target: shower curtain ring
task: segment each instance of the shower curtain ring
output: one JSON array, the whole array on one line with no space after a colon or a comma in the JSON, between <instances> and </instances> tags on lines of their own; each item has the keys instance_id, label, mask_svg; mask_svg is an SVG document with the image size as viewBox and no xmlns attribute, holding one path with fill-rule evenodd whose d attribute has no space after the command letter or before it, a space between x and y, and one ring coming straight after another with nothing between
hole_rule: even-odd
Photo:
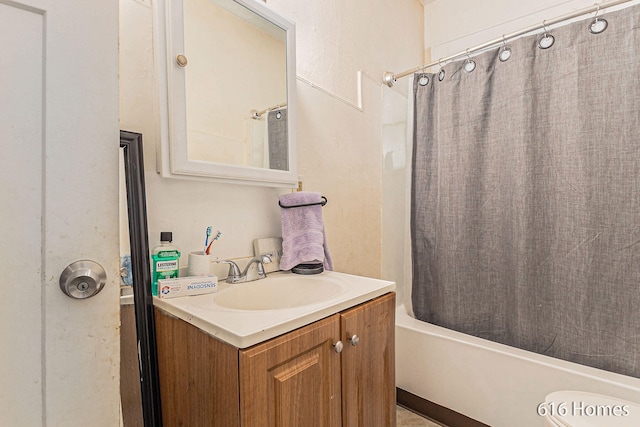
<instances>
[{"instance_id":1,"label":"shower curtain ring","mask_svg":"<svg viewBox=\"0 0 640 427\"><path fill-rule=\"evenodd\" d=\"M503 45L499 50L498 56L500 61L502 62L506 62L511 56L511 51L510 47L507 46L506 39L505 35L503 33L502 37Z\"/></svg>"},{"instance_id":2,"label":"shower curtain ring","mask_svg":"<svg viewBox=\"0 0 640 427\"><path fill-rule=\"evenodd\" d=\"M438 75L438 79L439 81L443 81L445 77L445 73L446 73L441 63L442 59L443 58L439 58L438 60L438 64L440 68Z\"/></svg>"},{"instance_id":3,"label":"shower curtain ring","mask_svg":"<svg viewBox=\"0 0 640 427\"><path fill-rule=\"evenodd\" d=\"M419 70L419 75L418 80L417 80L420 85L421 86L425 86L429 83L430 79L429 78L426 74L425 72L427 68L427 64L424 64Z\"/></svg>"},{"instance_id":4,"label":"shower curtain ring","mask_svg":"<svg viewBox=\"0 0 640 427\"><path fill-rule=\"evenodd\" d=\"M430 79L429 78L426 74L427 64L425 64L420 67L417 81L420 85L421 86L425 86L429 83Z\"/></svg>"},{"instance_id":5,"label":"shower curtain ring","mask_svg":"<svg viewBox=\"0 0 640 427\"><path fill-rule=\"evenodd\" d=\"M548 29L546 22L544 19L542 24L544 31L543 35L538 42L538 47L541 49L547 49L551 47L554 43L555 39L553 35L549 34Z\"/></svg>"},{"instance_id":6,"label":"shower curtain ring","mask_svg":"<svg viewBox=\"0 0 640 427\"><path fill-rule=\"evenodd\" d=\"M465 62L463 67L465 72L470 73L474 71L476 67L476 63L471 58L469 54L469 49L466 49L466 54L468 59Z\"/></svg>"},{"instance_id":7,"label":"shower curtain ring","mask_svg":"<svg viewBox=\"0 0 640 427\"><path fill-rule=\"evenodd\" d=\"M602 32L607 29L608 25L608 21L602 18L601 20L598 16L600 9L600 5L596 3L597 8L595 13L594 18L589 25L589 31L593 34L598 34Z\"/></svg>"}]
</instances>

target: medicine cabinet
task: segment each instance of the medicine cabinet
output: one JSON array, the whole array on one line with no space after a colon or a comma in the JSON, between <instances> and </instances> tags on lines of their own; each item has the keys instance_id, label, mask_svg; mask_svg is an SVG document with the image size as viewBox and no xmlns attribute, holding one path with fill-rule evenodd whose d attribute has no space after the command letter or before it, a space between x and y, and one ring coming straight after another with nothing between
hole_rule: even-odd
<instances>
[{"instance_id":1,"label":"medicine cabinet","mask_svg":"<svg viewBox=\"0 0 640 427\"><path fill-rule=\"evenodd\" d=\"M158 155L158 171L165 178L194 178L279 187L296 187L297 181L295 118L295 25L255 0L160 0L155 3L156 53L159 85L161 134Z\"/></svg>"}]
</instances>

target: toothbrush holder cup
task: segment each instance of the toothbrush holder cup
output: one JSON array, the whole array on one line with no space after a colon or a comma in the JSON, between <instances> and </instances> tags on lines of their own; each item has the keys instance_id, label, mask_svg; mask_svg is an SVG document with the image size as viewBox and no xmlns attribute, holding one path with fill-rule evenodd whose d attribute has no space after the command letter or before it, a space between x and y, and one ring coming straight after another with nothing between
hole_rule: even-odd
<instances>
[{"instance_id":1,"label":"toothbrush holder cup","mask_svg":"<svg viewBox=\"0 0 640 427\"><path fill-rule=\"evenodd\" d=\"M188 276L207 276L211 274L211 265L213 258L211 254L206 254L202 251L197 251L195 252L190 252L188 255L188 261L187 270Z\"/></svg>"}]
</instances>

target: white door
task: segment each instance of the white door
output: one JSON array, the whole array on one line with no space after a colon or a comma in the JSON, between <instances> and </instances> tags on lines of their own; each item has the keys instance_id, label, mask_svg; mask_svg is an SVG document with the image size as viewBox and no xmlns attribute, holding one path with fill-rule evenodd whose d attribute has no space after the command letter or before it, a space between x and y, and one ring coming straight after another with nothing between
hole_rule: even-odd
<instances>
[{"instance_id":1,"label":"white door","mask_svg":"<svg viewBox=\"0 0 640 427\"><path fill-rule=\"evenodd\" d=\"M117 426L119 422L119 297L118 264L118 2L114 0L94 1L53 0L0 0L0 200L0 408L0 426ZM60 274L68 264L81 259L93 260L103 266L107 274L106 287L94 297L81 300L65 296L59 286Z\"/></svg>"}]
</instances>

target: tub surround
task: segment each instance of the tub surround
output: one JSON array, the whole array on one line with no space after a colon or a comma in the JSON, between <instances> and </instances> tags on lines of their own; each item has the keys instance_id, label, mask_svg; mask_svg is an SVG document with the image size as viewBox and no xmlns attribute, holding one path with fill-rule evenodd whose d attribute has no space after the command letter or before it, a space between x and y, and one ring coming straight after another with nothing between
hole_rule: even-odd
<instances>
[{"instance_id":1,"label":"tub surround","mask_svg":"<svg viewBox=\"0 0 640 427\"><path fill-rule=\"evenodd\" d=\"M401 389L478 421L496 427L506 426L539 427L543 420L537 413L537 407L549 393L560 390L578 390L597 393L633 402L640 402L640 379L601 370L503 345L416 320L406 313L405 307L401 305L396 310L396 356L397 387Z\"/></svg>"}]
</instances>

